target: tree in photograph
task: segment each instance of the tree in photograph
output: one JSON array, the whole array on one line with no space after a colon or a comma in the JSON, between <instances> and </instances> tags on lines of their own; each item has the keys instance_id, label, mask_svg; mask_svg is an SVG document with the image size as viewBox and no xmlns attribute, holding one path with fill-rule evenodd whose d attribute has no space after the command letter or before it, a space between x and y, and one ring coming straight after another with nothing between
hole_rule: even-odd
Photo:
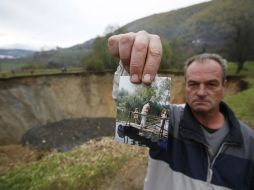
<instances>
[{"instance_id":1,"label":"tree in photograph","mask_svg":"<svg viewBox=\"0 0 254 190\"><path fill-rule=\"evenodd\" d=\"M171 79L167 78L163 80L162 80L159 85L159 87L157 91L156 96L157 101L159 100L160 103L165 105L169 101L170 91L170 80Z\"/></svg>"}]
</instances>

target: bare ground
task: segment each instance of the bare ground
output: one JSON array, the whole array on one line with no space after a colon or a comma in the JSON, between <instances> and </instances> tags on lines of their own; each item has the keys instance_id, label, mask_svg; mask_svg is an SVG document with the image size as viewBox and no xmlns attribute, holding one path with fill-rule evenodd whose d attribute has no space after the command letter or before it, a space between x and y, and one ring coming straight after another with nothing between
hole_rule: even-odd
<instances>
[{"instance_id":1,"label":"bare ground","mask_svg":"<svg viewBox=\"0 0 254 190\"><path fill-rule=\"evenodd\" d=\"M106 136L114 136L115 126L115 118L81 118L79 119L68 119L53 123L50 123L43 126L33 128L27 131L22 138L22 144L31 147L36 147L42 149L55 149L59 151L67 151L78 145L80 145L90 140L91 139Z\"/></svg>"}]
</instances>

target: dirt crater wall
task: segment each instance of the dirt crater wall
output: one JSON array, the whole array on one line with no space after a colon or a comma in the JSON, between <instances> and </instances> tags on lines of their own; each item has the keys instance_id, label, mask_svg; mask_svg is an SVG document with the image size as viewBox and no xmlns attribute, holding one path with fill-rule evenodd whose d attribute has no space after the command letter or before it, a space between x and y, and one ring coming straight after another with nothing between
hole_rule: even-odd
<instances>
[{"instance_id":1,"label":"dirt crater wall","mask_svg":"<svg viewBox=\"0 0 254 190\"><path fill-rule=\"evenodd\" d=\"M7 144L20 142L22 136L28 129L63 120L64 119L87 118L115 117L116 114L115 105L111 95L112 87L113 74L64 74L66 75L47 76L20 78L4 80L0 80L0 144ZM171 96L171 103L184 103L184 78L180 75L171 75L172 79ZM230 93L236 89L236 83L232 82L229 89Z\"/></svg>"},{"instance_id":2,"label":"dirt crater wall","mask_svg":"<svg viewBox=\"0 0 254 190\"><path fill-rule=\"evenodd\" d=\"M115 112L114 103L111 97L112 83L113 78L112 74L106 74L102 75L72 75L50 76L27 78L12 79L0 81L0 143L4 144L12 142L18 142L25 131L33 127L44 125L48 123L59 121L64 119L90 117L115 117Z\"/></svg>"}]
</instances>

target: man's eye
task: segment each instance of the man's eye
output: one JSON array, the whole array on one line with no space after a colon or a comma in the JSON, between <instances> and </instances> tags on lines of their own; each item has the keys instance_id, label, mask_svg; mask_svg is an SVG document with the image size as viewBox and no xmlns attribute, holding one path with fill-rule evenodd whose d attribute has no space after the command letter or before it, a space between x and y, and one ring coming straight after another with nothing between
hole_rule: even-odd
<instances>
[{"instance_id":1,"label":"man's eye","mask_svg":"<svg viewBox=\"0 0 254 190\"><path fill-rule=\"evenodd\" d=\"M190 87L195 87L199 85L196 83L188 83L189 88Z\"/></svg>"},{"instance_id":2,"label":"man's eye","mask_svg":"<svg viewBox=\"0 0 254 190\"><path fill-rule=\"evenodd\" d=\"M218 86L218 83L214 82L210 83L209 83L206 85L210 87L214 87Z\"/></svg>"}]
</instances>

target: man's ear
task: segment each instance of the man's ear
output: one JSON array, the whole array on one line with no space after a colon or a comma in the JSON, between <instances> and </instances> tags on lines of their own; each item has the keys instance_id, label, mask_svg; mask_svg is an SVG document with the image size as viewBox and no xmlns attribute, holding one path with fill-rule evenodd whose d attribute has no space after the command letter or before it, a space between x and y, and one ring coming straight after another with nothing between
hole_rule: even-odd
<instances>
[{"instance_id":1,"label":"man's ear","mask_svg":"<svg viewBox=\"0 0 254 190\"><path fill-rule=\"evenodd\" d=\"M227 87L227 82L226 78L223 82L223 86L226 87Z\"/></svg>"},{"instance_id":2,"label":"man's ear","mask_svg":"<svg viewBox=\"0 0 254 190\"><path fill-rule=\"evenodd\" d=\"M223 92L223 96L225 96L226 92L227 84L227 80L224 80L222 84L224 88Z\"/></svg>"}]
</instances>

